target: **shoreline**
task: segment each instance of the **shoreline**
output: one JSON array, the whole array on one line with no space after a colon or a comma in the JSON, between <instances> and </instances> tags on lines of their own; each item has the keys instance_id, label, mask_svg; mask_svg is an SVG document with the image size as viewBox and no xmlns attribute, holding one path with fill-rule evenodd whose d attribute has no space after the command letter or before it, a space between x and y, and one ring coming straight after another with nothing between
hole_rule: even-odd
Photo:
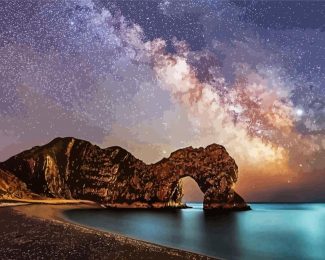
<instances>
[{"instance_id":1,"label":"shoreline","mask_svg":"<svg viewBox=\"0 0 325 260\"><path fill-rule=\"evenodd\" d=\"M7 205L3 207L0 206L0 212L2 217L0 220L0 235L4 238L0 243L0 257L15 258L19 257L21 260L22 256L17 254L12 255L9 253L19 250L20 253L29 252L29 258L46 257L53 259L53 251L48 249L47 244L59 248L59 252L56 258L65 259L70 259L76 257L81 257L84 259L189 259L216 259L209 256L156 244L148 241L144 241L132 238L112 232L103 231L86 226L67 220L64 216L65 210L80 209L103 208L98 204L87 201L74 201L60 200L53 204L47 201L40 203L31 203L23 204L19 202L6 203ZM38 241L36 245L27 241ZM48 233L47 237L44 233ZM22 249L21 245L25 245Z\"/></svg>"}]
</instances>

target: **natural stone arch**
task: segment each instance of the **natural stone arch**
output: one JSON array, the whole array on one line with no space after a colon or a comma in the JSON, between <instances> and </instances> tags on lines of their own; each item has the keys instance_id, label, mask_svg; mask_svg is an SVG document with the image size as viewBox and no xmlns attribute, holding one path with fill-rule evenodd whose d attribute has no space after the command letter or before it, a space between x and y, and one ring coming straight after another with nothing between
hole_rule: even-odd
<instances>
[{"instance_id":1,"label":"natural stone arch","mask_svg":"<svg viewBox=\"0 0 325 260\"><path fill-rule=\"evenodd\" d=\"M116 146L103 149L86 141L69 138L57 138L43 146L34 147L15 156L0 164L0 168L4 169L19 178L31 192L46 197L68 198L92 200L109 207L175 207L180 206L179 199L179 180L184 177L189 176L195 180L204 194L204 209L247 209L248 207L242 198L232 190L232 186L237 180L238 168L234 160L227 152L223 146L215 144L210 145L205 148L195 148L189 147L175 151L170 156L156 163L147 165L124 149Z\"/></svg>"},{"instance_id":2,"label":"natural stone arch","mask_svg":"<svg viewBox=\"0 0 325 260\"><path fill-rule=\"evenodd\" d=\"M159 182L163 183L167 181L164 186L170 188L165 189L165 193L159 193L158 198L159 200L164 201L170 195L169 191L174 191L177 187L180 179L188 176L194 179L204 194L204 209L217 209L240 208L246 208L247 206L243 199L232 189L233 184L237 181L238 175L238 168L233 158L229 155L224 147L215 143L204 148L194 148L190 147L173 152L168 159L164 159L153 165L153 171L158 172Z\"/></svg>"}]
</instances>

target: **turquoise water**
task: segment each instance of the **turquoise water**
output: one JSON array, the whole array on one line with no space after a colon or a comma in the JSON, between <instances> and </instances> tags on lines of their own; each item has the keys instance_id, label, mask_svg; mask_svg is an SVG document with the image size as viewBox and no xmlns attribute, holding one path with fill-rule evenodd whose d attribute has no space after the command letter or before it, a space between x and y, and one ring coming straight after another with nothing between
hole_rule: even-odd
<instances>
[{"instance_id":1,"label":"turquoise water","mask_svg":"<svg viewBox=\"0 0 325 260\"><path fill-rule=\"evenodd\" d=\"M72 210L65 213L68 219L75 222L102 230L115 232L135 238L173 247L228 259L325 259L325 204L251 204L252 211L208 214L202 210L202 204L190 204L193 209L171 210L113 210L109 209L97 210Z\"/></svg>"}]
</instances>

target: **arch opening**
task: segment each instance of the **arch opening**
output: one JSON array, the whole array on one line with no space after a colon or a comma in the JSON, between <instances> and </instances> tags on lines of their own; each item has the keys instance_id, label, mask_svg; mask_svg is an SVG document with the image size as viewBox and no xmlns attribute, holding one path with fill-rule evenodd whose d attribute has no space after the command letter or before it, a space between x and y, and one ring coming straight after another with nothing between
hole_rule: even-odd
<instances>
[{"instance_id":1,"label":"arch opening","mask_svg":"<svg viewBox=\"0 0 325 260\"><path fill-rule=\"evenodd\" d=\"M192 177L188 176L180 178L179 182L182 188L182 203L203 203L204 195L198 184Z\"/></svg>"}]
</instances>

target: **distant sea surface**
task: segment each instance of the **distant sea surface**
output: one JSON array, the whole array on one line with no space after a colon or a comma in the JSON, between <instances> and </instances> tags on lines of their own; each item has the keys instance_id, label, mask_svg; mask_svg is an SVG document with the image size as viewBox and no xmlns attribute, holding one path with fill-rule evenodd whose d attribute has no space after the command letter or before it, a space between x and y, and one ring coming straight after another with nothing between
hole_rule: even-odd
<instances>
[{"instance_id":1,"label":"distant sea surface","mask_svg":"<svg viewBox=\"0 0 325 260\"><path fill-rule=\"evenodd\" d=\"M131 237L163 245L227 259L325 259L325 204L251 204L251 211L208 214L203 211L201 203L187 203L192 209L172 210L141 210L133 209L113 210L109 209L97 210L75 210L67 211L65 216L68 220L97 229L119 233Z\"/></svg>"}]
</instances>

